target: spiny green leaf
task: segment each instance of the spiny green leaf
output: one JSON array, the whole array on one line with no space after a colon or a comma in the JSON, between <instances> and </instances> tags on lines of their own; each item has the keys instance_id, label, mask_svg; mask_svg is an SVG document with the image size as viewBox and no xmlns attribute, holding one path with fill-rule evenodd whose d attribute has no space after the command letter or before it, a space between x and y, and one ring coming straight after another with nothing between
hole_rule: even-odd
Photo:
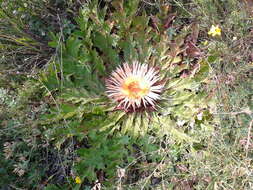
<instances>
[{"instance_id":1,"label":"spiny green leaf","mask_svg":"<svg viewBox=\"0 0 253 190\"><path fill-rule=\"evenodd\" d=\"M66 48L68 55L70 55L74 57L78 57L80 46L82 45L82 41L77 38L73 36L72 36L68 38L66 42Z\"/></svg>"},{"instance_id":2,"label":"spiny green leaf","mask_svg":"<svg viewBox=\"0 0 253 190\"><path fill-rule=\"evenodd\" d=\"M207 62L208 61L202 60L198 63L200 64L200 69L196 75L194 77L195 81L200 82L205 80L205 78L206 80L209 74L209 66Z\"/></svg>"}]
</instances>

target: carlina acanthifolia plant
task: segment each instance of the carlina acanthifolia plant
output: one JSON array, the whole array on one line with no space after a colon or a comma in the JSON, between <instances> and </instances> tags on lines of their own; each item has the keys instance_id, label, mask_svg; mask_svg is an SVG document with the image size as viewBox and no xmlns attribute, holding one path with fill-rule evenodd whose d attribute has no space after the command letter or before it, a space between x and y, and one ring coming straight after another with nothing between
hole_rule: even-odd
<instances>
[{"instance_id":1,"label":"carlina acanthifolia plant","mask_svg":"<svg viewBox=\"0 0 253 190\"><path fill-rule=\"evenodd\" d=\"M107 91L108 97L114 101L118 102L117 108L122 109L126 111L135 111L140 109L144 107L145 108L150 107L155 108L155 104L159 99L164 87L165 83L160 79L158 70L145 64L142 64L136 61L132 64L124 63L123 66L119 66L111 75L109 79L106 82Z\"/></svg>"}]
</instances>

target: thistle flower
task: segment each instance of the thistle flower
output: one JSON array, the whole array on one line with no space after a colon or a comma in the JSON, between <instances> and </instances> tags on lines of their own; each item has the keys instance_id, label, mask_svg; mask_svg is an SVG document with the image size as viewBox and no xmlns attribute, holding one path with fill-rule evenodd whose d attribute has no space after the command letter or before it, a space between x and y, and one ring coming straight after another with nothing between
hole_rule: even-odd
<instances>
[{"instance_id":1,"label":"thistle flower","mask_svg":"<svg viewBox=\"0 0 253 190\"><path fill-rule=\"evenodd\" d=\"M131 65L126 63L119 67L112 73L110 77L106 82L107 91L108 97L112 99L113 101L118 102L118 108L123 109L127 111L133 110L134 111L137 109L144 107L144 108L151 107L155 108L156 101L160 99L160 95L162 92L165 83L161 81L159 77L158 72L154 67L150 67L146 64L142 64L135 62Z\"/></svg>"}]
</instances>

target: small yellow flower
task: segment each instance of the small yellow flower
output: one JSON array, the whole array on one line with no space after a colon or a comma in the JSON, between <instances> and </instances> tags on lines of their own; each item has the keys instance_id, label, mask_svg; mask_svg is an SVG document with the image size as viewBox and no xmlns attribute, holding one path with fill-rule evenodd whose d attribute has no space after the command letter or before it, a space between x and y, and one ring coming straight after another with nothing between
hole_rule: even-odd
<instances>
[{"instance_id":1,"label":"small yellow flower","mask_svg":"<svg viewBox=\"0 0 253 190\"><path fill-rule=\"evenodd\" d=\"M78 175L75 179L75 183L77 184L81 184L81 180L79 176Z\"/></svg>"},{"instance_id":2,"label":"small yellow flower","mask_svg":"<svg viewBox=\"0 0 253 190\"><path fill-rule=\"evenodd\" d=\"M215 36L221 36L221 27L220 29L218 25L215 25L217 26L212 25L208 33L208 35L210 35L214 37Z\"/></svg>"},{"instance_id":3,"label":"small yellow flower","mask_svg":"<svg viewBox=\"0 0 253 190\"><path fill-rule=\"evenodd\" d=\"M209 43L208 42L206 39L203 43L204 47L205 46Z\"/></svg>"}]
</instances>

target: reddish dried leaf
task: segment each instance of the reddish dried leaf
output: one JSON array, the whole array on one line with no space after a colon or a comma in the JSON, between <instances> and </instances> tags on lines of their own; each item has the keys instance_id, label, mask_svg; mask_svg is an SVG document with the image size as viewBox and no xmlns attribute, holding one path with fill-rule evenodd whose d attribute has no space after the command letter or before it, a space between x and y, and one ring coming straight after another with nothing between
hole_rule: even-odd
<instances>
[{"instance_id":1,"label":"reddish dried leaf","mask_svg":"<svg viewBox=\"0 0 253 190\"><path fill-rule=\"evenodd\" d=\"M151 24L152 28L153 28L158 31L159 31L158 25L159 21L157 17L155 16L151 16Z\"/></svg>"},{"instance_id":2,"label":"reddish dried leaf","mask_svg":"<svg viewBox=\"0 0 253 190\"><path fill-rule=\"evenodd\" d=\"M195 58L195 57L199 57L203 55L203 54L197 46L195 46L195 44L193 42L189 41L187 43L186 52L185 52L187 56Z\"/></svg>"},{"instance_id":3,"label":"reddish dried leaf","mask_svg":"<svg viewBox=\"0 0 253 190\"><path fill-rule=\"evenodd\" d=\"M97 174L97 178L99 179L99 182L104 182L105 180L105 174L103 170L99 170L95 173Z\"/></svg>"},{"instance_id":4,"label":"reddish dried leaf","mask_svg":"<svg viewBox=\"0 0 253 190\"><path fill-rule=\"evenodd\" d=\"M171 57L175 57L182 52L182 51L178 43L171 43L170 45L170 49L171 49L169 53L169 54Z\"/></svg>"},{"instance_id":5,"label":"reddish dried leaf","mask_svg":"<svg viewBox=\"0 0 253 190\"><path fill-rule=\"evenodd\" d=\"M192 26L191 40L193 44L196 44L198 38L199 32L199 27L198 23L193 23Z\"/></svg>"},{"instance_id":6,"label":"reddish dried leaf","mask_svg":"<svg viewBox=\"0 0 253 190\"><path fill-rule=\"evenodd\" d=\"M172 26L171 25L171 24L174 19L175 19L176 15L176 13L171 13L173 14L169 14L165 20L164 28L167 29Z\"/></svg>"}]
</instances>

